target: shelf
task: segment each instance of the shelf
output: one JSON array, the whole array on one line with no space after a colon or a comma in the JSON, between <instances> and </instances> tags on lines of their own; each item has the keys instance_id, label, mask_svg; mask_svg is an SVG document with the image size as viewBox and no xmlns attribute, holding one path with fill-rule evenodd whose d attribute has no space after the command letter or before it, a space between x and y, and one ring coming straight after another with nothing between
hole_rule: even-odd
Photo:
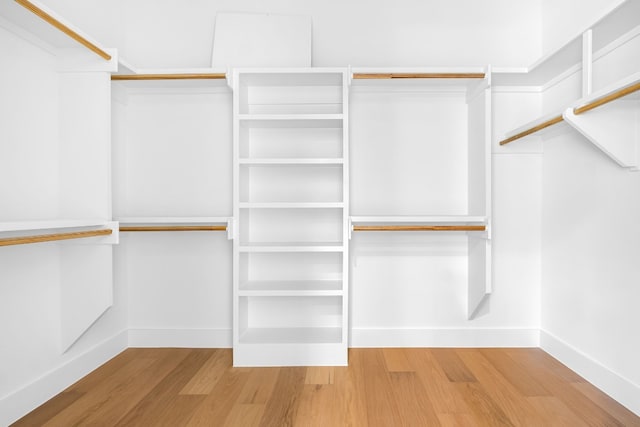
<instances>
[{"instance_id":1,"label":"shelf","mask_svg":"<svg viewBox=\"0 0 640 427\"><path fill-rule=\"evenodd\" d=\"M483 225L487 225L487 218L483 216L351 216L350 218L352 225L368 225L372 224L395 225Z\"/></svg>"},{"instance_id":2,"label":"shelf","mask_svg":"<svg viewBox=\"0 0 640 427\"><path fill-rule=\"evenodd\" d=\"M533 134L540 135L542 131L556 124L560 123L564 120L562 110L545 115L523 125L507 133L499 143L501 145L505 145L517 140Z\"/></svg>"},{"instance_id":3,"label":"shelf","mask_svg":"<svg viewBox=\"0 0 640 427\"><path fill-rule=\"evenodd\" d=\"M243 166L285 166L289 165L296 166L307 166L305 165L314 166L338 166L344 164L344 159L340 158L262 158L258 159L248 158L239 158L239 164Z\"/></svg>"},{"instance_id":4,"label":"shelf","mask_svg":"<svg viewBox=\"0 0 640 427\"><path fill-rule=\"evenodd\" d=\"M0 2L0 16L8 20L19 28L23 29L37 38L40 43L44 43L53 48L77 48L84 45L86 52L101 61L108 61L117 64L113 60L114 51L103 46L89 36L81 30L61 17L38 1L17 0Z\"/></svg>"},{"instance_id":5,"label":"shelf","mask_svg":"<svg viewBox=\"0 0 640 427\"><path fill-rule=\"evenodd\" d=\"M27 231L50 230L63 230L71 228L94 227L109 226L111 222L103 220L89 220L80 219L76 220L51 220L15 222L0 222L0 232Z\"/></svg>"},{"instance_id":6,"label":"shelf","mask_svg":"<svg viewBox=\"0 0 640 427\"><path fill-rule=\"evenodd\" d=\"M239 247L240 252L344 252L344 247L341 243L333 242L311 242L307 243L283 242L274 243L271 242L267 243L242 243Z\"/></svg>"},{"instance_id":7,"label":"shelf","mask_svg":"<svg viewBox=\"0 0 640 427\"><path fill-rule=\"evenodd\" d=\"M240 114L238 117L241 126L248 126L252 128L339 128L343 126L343 114Z\"/></svg>"},{"instance_id":8,"label":"shelf","mask_svg":"<svg viewBox=\"0 0 640 427\"><path fill-rule=\"evenodd\" d=\"M434 68L386 68L354 67L352 70L352 87L383 86L392 86L398 88L414 88L427 86L450 89L456 87L468 89L475 87L481 82L486 81L487 77L487 71L485 67Z\"/></svg>"},{"instance_id":9,"label":"shelf","mask_svg":"<svg viewBox=\"0 0 640 427\"><path fill-rule=\"evenodd\" d=\"M230 217L123 217L116 220L122 225L227 225L231 219Z\"/></svg>"},{"instance_id":10,"label":"shelf","mask_svg":"<svg viewBox=\"0 0 640 427\"><path fill-rule=\"evenodd\" d=\"M640 156L638 151L640 142L637 131L639 105L640 77L640 72L619 81L614 84L578 101L575 107L567 109L563 116L565 121L573 128L620 166L635 171L640 170Z\"/></svg>"},{"instance_id":11,"label":"shelf","mask_svg":"<svg viewBox=\"0 0 640 427\"><path fill-rule=\"evenodd\" d=\"M483 232L487 230L487 218L478 216L373 216L363 217L355 216L351 218L352 231L479 231Z\"/></svg>"},{"instance_id":12,"label":"shelf","mask_svg":"<svg viewBox=\"0 0 640 427\"><path fill-rule=\"evenodd\" d=\"M344 208L344 202L267 202L264 203L242 202L238 205L240 209L317 209L333 209Z\"/></svg>"},{"instance_id":13,"label":"shelf","mask_svg":"<svg viewBox=\"0 0 640 427\"><path fill-rule=\"evenodd\" d=\"M120 232L175 232L198 231L226 231L231 239L231 231L230 226L231 218L225 217L141 217L135 218L124 218L120 219Z\"/></svg>"},{"instance_id":14,"label":"shelf","mask_svg":"<svg viewBox=\"0 0 640 427\"><path fill-rule=\"evenodd\" d=\"M636 100L640 99L640 94L637 92L640 91L640 71L628 77L590 95L578 101L576 106L573 111L576 115L582 114L599 107L619 99Z\"/></svg>"},{"instance_id":15,"label":"shelf","mask_svg":"<svg viewBox=\"0 0 640 427\"><path fill-rule=\"evenodd\" d=\"M243 87L287 87L310 86L341 86L343 82L343 78L344 68L334 68L313 67L309 68L284 68L280 69L276 68L256 69L236 69L241 78Z\"/></svg>"},{"instance_id":16,"label":"shelf","mask_svg":"<svg viewBox=\"0 0 640 427\"><path fill-rule=\"evenodd\" d=\"M114 244L118 242L118 232L117 223L101 220L51 220L46 221L10 222L4 222L0 223L0 246L8 246L37 243L81 239L93 237L100 237L99 244Z\"/></svg>"},{"instance_id":17,"label":"shelf","mask_svg":"<svg viewBox=\"0 0 640 427\"><path fill-rule=\"evenodd\" d=\"M327 343L340 343L342 340L342 329L338 327L326 328L297 328L249 328L241 335L239 339L241 343L271 344L311 344L316 343L320 344Z\"/></svg>"},{"instance_id":18,"label":"shelf","mask_svg":"<svg viewBox=\"0 0 640 427\"><path fill-rule=\"evenodd\" d=\"M626 120L599 120L598 115L588 114L583 118L578 116L617 100L638 100L640 88L640 72L634 74L573 103L571 107L538 118L507 133L499 145L504 145L532 134L537 134L554 125L565 121L588 139L620 165L624 167L636 168L638 160L635 154L635 145L631 146L627 143L634 140L633 124L635 120L632 105L627 113L620 111L613 113L620 119L621 115L630 113ZM624 129L623 123L628 123L631 129ZM620 138L620 132L625 133L626 137ZM603 129L609 126L615 126L615 129ZM607 126L608 122L613 123Z\"/></svg>"},{"instance_id":19,"label":"shelf","mask_svg":"<svg viewBox=\"0 0 640 427\"><path fill-rule=\"evenodd\" d=\"M127 88L205 88L209 87L222 88L229 91L225 70L209 68L190 68L188 69L144 69L126 70L130 72L123 74L113 74L111 77L112 82ZM127 68L134 68L128 64Z\"/></svg>"},{"instance_id":20,"label":"shelf","mask_svg":"<svg viewBox=\"0 0 640 427\"><path fill-rule=\"evenodd\" d=\"M342 285L342 281L338 280L288 280L284 281L278 280L261 280L259 281L248 281L240 284L239 292L240 296L343 296Z\"/></svg>"}]
</instances>

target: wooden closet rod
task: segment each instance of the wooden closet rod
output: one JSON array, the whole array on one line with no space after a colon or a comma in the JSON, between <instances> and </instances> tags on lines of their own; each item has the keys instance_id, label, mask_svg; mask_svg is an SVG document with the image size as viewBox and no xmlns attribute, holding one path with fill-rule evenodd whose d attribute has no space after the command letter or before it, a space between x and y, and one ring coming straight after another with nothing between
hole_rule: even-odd
<instances>
[{"instance_id":1,"label":"wooden closet rod","mask_svg":"<svg viewBox=\"0 0 640 427\"><path fill-rule=\"evenodd\" d=\"M521 138L539 131L546 128L563 121L564 120L562 115L559 115L540 124L517 134L504 140L500 141L499 145L504 145Z\"/></svg>"},{"instance_id":2,"label":"wooden closet rod","mask_svg":"<svg viewBox=\"0 0 640 427\"><path fill-rule=\"evenodd\" d=\"M112 58L109 54L92 43L85 38L74 31L29 1L27 0L14 0L19 4L51 25L78 42L104 59L108 61Z\"/></svg>"},{"instance_id":3,"label":"wooden closet rod","mask_svg":"<svg viewBox=\"0 0 640 427\"><path fill-rule=\"evenodd\" d=\"M485 73L353 73L353 79L481 79L485 78Z\"/></svg>"},{"instance_id":4,"label":"wooden closet rod","mask_svg":"<svg viewBox=\"0 0 640 427\"><path fill-rule=\"evenodd\" d=\"M15 237L0 239L0 246L7 246L25 244L37 243L54 241L75 239L86 238L90 237L111 235L113 231L110 229L98 229L100 230L95 230L75 232L60 233L43 235L39 235L19 237Z\"/></svg>"},{"instance_id":5,"label":"wooden closet rod","mask_svg":"<svg viewBox=\"0 0 640 427\"><path fill-rule=\"evenodd\" d=\"M226 73L184 73L182 74L141 74L119 75L115 74L111 76L111 80L194 80L217 79L226 79Z\"/></svg>"},{"instance_id":6,"label":"wooden closet rod","mask_svg":"<svg viewBox=\"0 0 640 427\"><path fill-rule=\"evenodd\" d=\"M121 226L120 229L121 232L143 232L166 231L226 231L228 226L222 225L195 225L193 226Z\"/></svg>"},{"instance_id":7,"label":"wooden closet rod","mask_svg":"<svg viewBox=\"0 0 640 427\"><path fill-rule=\"evenodd\" d=\"M574 114L578 115L608 103L612 101L630 94L640 90L640 82L635 83L635 84L619 90L615 92L574 109Z\"/></svg>"},{"instance_id":8,"label":"wooden closet rod","mask_svg":"<svg viewBox=\"0 0 640 427\"><path fill-rule=\"evenodd\" d=\"M361 225L359 226L353 226L353 231L485 231L487 226L481 225Z\"/></svg>"}]
</instances>

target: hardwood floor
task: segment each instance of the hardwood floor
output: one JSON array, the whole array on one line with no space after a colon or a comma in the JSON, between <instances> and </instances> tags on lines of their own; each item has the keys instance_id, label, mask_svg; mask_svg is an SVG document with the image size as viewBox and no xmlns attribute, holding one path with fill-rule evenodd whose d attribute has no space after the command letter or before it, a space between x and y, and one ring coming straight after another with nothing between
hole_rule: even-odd
<instances>
[{"instance_id":1,"label":"hardwood floor","mask_svg":"<svg viewBox=\"0 0 640 427\"><path fill-rule=\"evenodd\" d=\"M350 367L235 368L231 367L231 349L131 349L127 350L14 424L18 426L266 426L541 426L640 426L639 418L541 350L536 349L350 349Z\"/></svg>"}]
</instances>

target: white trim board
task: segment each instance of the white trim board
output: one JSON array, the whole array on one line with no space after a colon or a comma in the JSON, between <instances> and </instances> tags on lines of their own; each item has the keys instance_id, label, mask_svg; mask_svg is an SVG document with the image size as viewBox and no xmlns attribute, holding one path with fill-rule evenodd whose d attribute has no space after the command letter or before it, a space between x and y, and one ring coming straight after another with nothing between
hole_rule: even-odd
<instances>
[{"instance_id":1,"label":"white trim board","mask_svg":"<svg viewBox=\"0 0 640 427\"><path fill-rule=\"evenodd\" d=\"M594 385L599 389L608 395L634 413L640 415L640 386L634 383L614 372L596 360L587 355L578 349L558 338L548 332L540 330L540 348Z\"/></svg>"},{"instance_id":2,"label":"white trim board","mask_svg":"<svg viewBox=\"0 0 640 427\"><path fill-rule=\"evenodd\" d=\"M457 329L437 328L351 328L349 348L412 347L464 347L468 348L477 347L539 347L539 329L535 328L526 329L494 328L461 328Z\"/></svg>"},{"instance_id":3,"label":"white trim board","mask_svg":"<svg viewBox=\"0 0 640 427\"><path fill-rule=\"evenodd\" d=\"M46 373L31 383L0 399L0 425L9 425L63 391L68 387L127 349L127 330L123 330L112 337L101 342L83 353Z\"/></svg>"}]
</instances>

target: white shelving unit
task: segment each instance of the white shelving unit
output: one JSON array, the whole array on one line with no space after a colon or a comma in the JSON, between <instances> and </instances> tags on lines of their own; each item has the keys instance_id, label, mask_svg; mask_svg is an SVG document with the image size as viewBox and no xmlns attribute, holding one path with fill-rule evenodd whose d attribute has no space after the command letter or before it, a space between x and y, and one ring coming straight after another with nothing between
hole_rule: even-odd
<instances>
[{"instance_id":1,"label":"white shelving unit","mask_svg":"<svg viewBox=\"0 0 640 427\"><path fill-rule=\"evenodd\" d=\"M235 366L347 365L348 279L348 82L346 69L294 69L236 70L233 77L234 87L234 214L237 222L234 238L234 314L233 341Z\"/></svg>"},{"instance_id":2,"label":"white shelving unit","mask_svg":"<svg viewBox=\"0 0 640 427\"><path fill-rule=\"evenodd\" d=\"M356 187L362 190L351 199L353 215L350 219L350 231L366 232L391 231L412 232L466 232L468 243L467 317L472 317L491 290L491 71L487 68L468 68L442 69L437 68L415 69L353 68L352 95L357 95L369 114L393 115L391 125L382 119L371 129L357 129L359 141L367 141L367 145L351 147L361 159L368 158L368 163L360 159L352 168ZM385 145L369 143L370 139L380 140L379 134L389 139ZM384 170L397 161L394 176ZM398 99L403 106L390 111ZM412 170L403 176L402 169Z\"/></svg>"}]
</instances>

